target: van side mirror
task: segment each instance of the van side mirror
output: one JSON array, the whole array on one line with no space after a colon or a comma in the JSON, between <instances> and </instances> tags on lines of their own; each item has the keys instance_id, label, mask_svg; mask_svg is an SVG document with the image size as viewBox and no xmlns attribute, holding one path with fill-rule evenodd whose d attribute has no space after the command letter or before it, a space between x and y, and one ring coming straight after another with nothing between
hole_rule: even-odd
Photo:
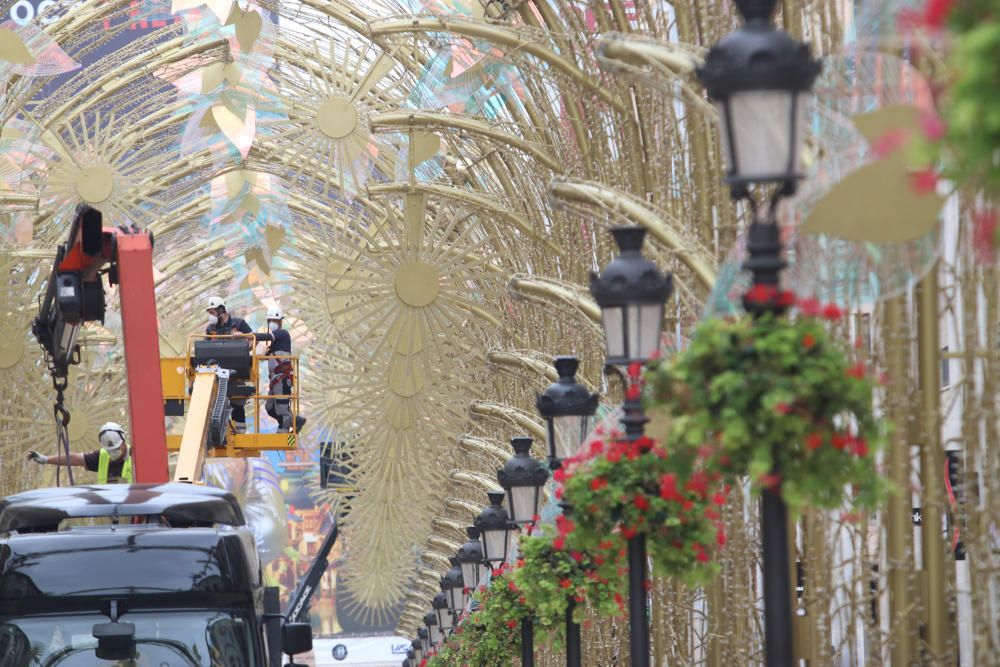
<instances>
[{"instance_id":1,"label":"van side mirror","mask_svg":"<svg viewBox=\"0 0 1000 667\"><path fill-rule=\"evenodd\" d=\"M282 649L285 654L292 656L312 650L312 628L310 623L285 623L282 627Z\"/></svg>"}]
</instances>

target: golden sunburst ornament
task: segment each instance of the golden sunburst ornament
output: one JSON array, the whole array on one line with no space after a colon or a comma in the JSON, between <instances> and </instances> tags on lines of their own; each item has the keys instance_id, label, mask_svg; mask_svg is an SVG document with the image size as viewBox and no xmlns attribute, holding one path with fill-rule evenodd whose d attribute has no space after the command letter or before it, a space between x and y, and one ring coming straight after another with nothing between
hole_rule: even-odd
<instances>
[{"instance_id":1,"label":"golden sunburst ornament","mask_svg":"<svg viewBox=\"0 0 1000 667\"><path fill-rule=\"evenodd\" d=\"M349 198L357 195L368 179L380 153L379 143L372 134L368 119L373 112L393 106L393 101L384 94L377 96L371 94L377 87L386 88L397 63L393 58L370 46L362 49L348 40L331 38L325 43L318 41L299 43L284 41L280 44L282 54L289 62L275 74L288 121L275 123L275 147L294 147L282 151L281 160L291 171L291 180L304 180L307 187L328 194L334 187Z\"/></svg>"}]
</instances>

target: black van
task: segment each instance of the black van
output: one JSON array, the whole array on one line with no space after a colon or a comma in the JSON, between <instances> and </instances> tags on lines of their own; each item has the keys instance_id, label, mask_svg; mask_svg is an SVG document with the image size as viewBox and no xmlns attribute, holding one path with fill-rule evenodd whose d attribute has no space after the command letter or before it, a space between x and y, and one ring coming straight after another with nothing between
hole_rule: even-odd
<instances>
[{"instance_id":1,"label":"black van","mask_svg":"<svg viewBox=\"0 0 1000 667\"><path fill-rule=\"evenodd\" d=\"M107 665L144 667L279 666L281 653L295 654L311 649L311 632L306 624L281 624L275 591L264 589L260 560L239 504L232 494L215 488L172 483L156 485L104 485L42 489L10 496L0 501L0 667L98 667Z\"/></svg>"}]
</instances>

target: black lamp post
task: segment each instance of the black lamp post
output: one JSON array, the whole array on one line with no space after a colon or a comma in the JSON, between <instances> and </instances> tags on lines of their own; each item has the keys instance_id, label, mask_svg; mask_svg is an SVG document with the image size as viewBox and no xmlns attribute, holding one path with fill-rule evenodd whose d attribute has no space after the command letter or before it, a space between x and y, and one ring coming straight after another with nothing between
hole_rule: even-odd
<instances>
[{"instance_id":1,"label":"black lamp post","mask_svg":"<svg viewBox=\"0 0 1000 667\"><path fill-rule=\"evenodd\" d=\"M403 664L408 665L412 667L416 667L419 665L419 661L417 661L415 653L413 649L409 649L407 652L407 657Z\"/></svg>"},{"instance_id":2,"label":"black lamp post","mask_svg":"<svg viewBox=\"0 0 1000 667\"><path fill-rule=\"evenodd\" d=\"M443 635L438 624L437 615L436 611L429 611L424 615L423 620L428 632L428 641L430 648L435 649L440 647L443 641Z\"/></svg>"},{"instance_id":3,"label":"black lamp post","mask_svg":"<svg viewBox=\"0 0 1000 667\"><path fill-rule=\"evenodd\" d=\"M482 585L485 574L485 564L483 547L480 538L480 530L474 526L470 526L465 529L469 540L458 549L456 556L461 568L463 578L468 589L474 591Z\"/></svg>"},{"instance_id":4,"label":"black lamp post","mask_svg":"<svg viewBox=\"0 0 1000 667\"><path fill-rule=\"evenodd\" d=\"M607 365L614 366L645 364L658 353L665 305L672 291L672 276L659 270L656 264L643 256L641 250L646 230L638 225L613 228L612 234L621 252L599 275L592 273L590 291L601 310L607 349ZM630 637L631 667L648 667L650 663L650 640L645 585L647 566L645 533L639 533L628 540ZM644 414L638 387L626 386L623 423L626 436L630 441L642 438L648 418Z\"/></svg>"},{"instance_id":5,"label":"black lamp post","mask_svg":"<svg viewBox=\"0 0 1000 667\"><path fill-rule=\"evenodd\" d=\"M522 526L533 523L541 511L542 490L548 478L548 471L541 463L530 456L530 449L533 441L529 436L513 437L511 442L515 453L498 472L498 481L507 493L507 509L511 519L514 523Z\"/></svg>"},{"instance_id":6,"label":"black lamp post","mask_svg":"<svg viewBox=\"0 0 1000 667\"><path fill-rule=\"evenodd\" d=\"M579 364L578 358L571 356L558 356L553 363L560 378L548 387L536 400L536 407L540 415L546 420L550 465L551 469L557 469L566 458L573 456L582 444L591 429L593 418L598 406L599 394L589 392L585 386L576 381L576 374Z\"/></svg>"},{"instance_id":7,"label":"black lamp post","mask_svg":"<svg viewBox=\"0 0 1000 667\"><path fill-rule=\"evenodd\" d=\"M462 569L458 558L450 558L449 561L452 566L440 580L440 584L442 591L446 597L448 608L454 618L458 617L466 607L467 601L466 585L464 579Z\"/></svg>"},{"instance_id":8,"label":"black lamp post","mask_svg":"<svg viewBox=\"0 0 1000 667\"><path fill-rule=\"evenodd\" d=\"M503 491L496 490L486 493L491 503L474 520L474 525L479 531L483 549L484 559L492 568L497 569L507 560L510 552L513 532L516 527L510 520L503 503L506 495Z\"/></svg>"},{"instance_id":9,"label":"black lamp post","mask_svg":"<svg viewBox=\"0 0 1000 667\"><path fill-rule=\"evenodd\" d=\"M573 617L576 603L573 595L569 595L565 616L566 654L566 667L581 667L582 662L582 646L580 625L574 621ZM572 511L572 505L561 501L560 506L565 517L569 518Z\"/></svg>"},{"instance_id":10,"label":"black lamp post","mask_svg":"<svg viewBox=\"0 0 1000 667\"><path fill-rule=\"evenodd\" d=\"M429 630L424 626L423 628L418 628L417 632L418 640L420 641L422 649L422 655L425 657L429 656L431 650Z\"/></svg>"},{"instance_id":11,"label":"black lamp post","mask_svg":"<svg viewBox=\"0 0 1000 667\"><path fill-rule=\"evenodd\" d=\"M778 316L785 310L778 297L779 275L785 265L775 211L779 199L794 192L796 183L801 177L799 160L804 126L803 106L822 64L811 56L809 47L774 26L771 18L777 0L734 0L744 19L744 25L711 48L697 75L720 110L723 144L727 160L727 180L734 198L747 200L755 214L748 232L748 258L743 268L751 273L753 288L744 298L745 309L755 317L767 314ZM770 667L787 667L793 664L791 582L788 554L787 510L777 487L764 490L761 503L766 663ZM773 189L766 220L760 218L749 187L771 184ZM773 452L774 473L780 473L778 449Z\"/></svg>"},{"instance_id":12,"label":"black lamp post","mask_svg":"<svg viewBox=\"0 0 1000 667\"><path fill-rule=\"evenodd\" d=\"M451 611L446 594L442 591L435 595L432 601L432 608L436 614L437 626L440 630L442 641L449 636L454 625L454 618Z\"/></svg>"},{"instance_id":13,"label":"black lamp post","mask_svg":"<svg viewBox=\"0 0 1000 667\"><path fill-rule=\"evenodd\" d=\"M414 656L415 664L419 666L422 661L423 661L424 655L422 642L418 639L411 640L411 651Z\"/></svg>"}]
</instances>

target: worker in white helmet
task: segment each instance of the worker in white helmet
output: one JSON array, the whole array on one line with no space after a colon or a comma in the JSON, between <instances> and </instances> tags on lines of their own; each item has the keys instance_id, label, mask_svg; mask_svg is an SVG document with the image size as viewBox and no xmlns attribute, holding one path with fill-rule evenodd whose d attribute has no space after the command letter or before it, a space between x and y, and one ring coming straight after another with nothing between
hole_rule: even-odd
<instances>
[{"instance_id":1,"label":"worker in white helmet","mask_svg":"<svg viewBox=\"0 0 1000 667\"><path fill-rule=\"evenodd\" d=\"M290 408L290 398L293 381L293 367L290 359L281 357L291 355L291 339L289 331L283 328L283 311L278 307L270 307L267 312L268 334L257 334L258 339L269 343L265 355L276 357L268 360L270 387L269 395L273 396L265 402L265 411L278 422L279 431L288 432L292 430L292 416ZM301 416L296 419L296 431L300 431L306 420ZM277 398L283 395L287 398Z\"/></svg>"},{"instance_id":2,"label":"worker in white helmet","mask_svg":"<svg viewBox=\"0 0 1000 667\"><path fill-rule=\"evenodd\" d=\"M206 335L218 336L240 334L252 334L253 330L246 321L229 313L226 307L224 299L214 296L209 298L206 304L206 309L208 316L208 325L206 329ZM229 402L232 408L231 415L237 433L246 433L246 427L245 400L234 399Z\"/></svg>"},{"instance_id":3,"label":"worker in white helmet","mask_svg":"<svg viewBox=\"0 0 1000 667\"><path fill-rule=\"evenodd\" d=\"M100 448L84 453L71 453L67 456L63 453L47 456L33 450L28 452L28 459L40 464L81 466L90 471L98 473L98 484L123 481L130 483L134 480L130 448L127 444L123 427L116 422L107 422L101 428L98 435Z\"/></svg>"}]
</instances>

